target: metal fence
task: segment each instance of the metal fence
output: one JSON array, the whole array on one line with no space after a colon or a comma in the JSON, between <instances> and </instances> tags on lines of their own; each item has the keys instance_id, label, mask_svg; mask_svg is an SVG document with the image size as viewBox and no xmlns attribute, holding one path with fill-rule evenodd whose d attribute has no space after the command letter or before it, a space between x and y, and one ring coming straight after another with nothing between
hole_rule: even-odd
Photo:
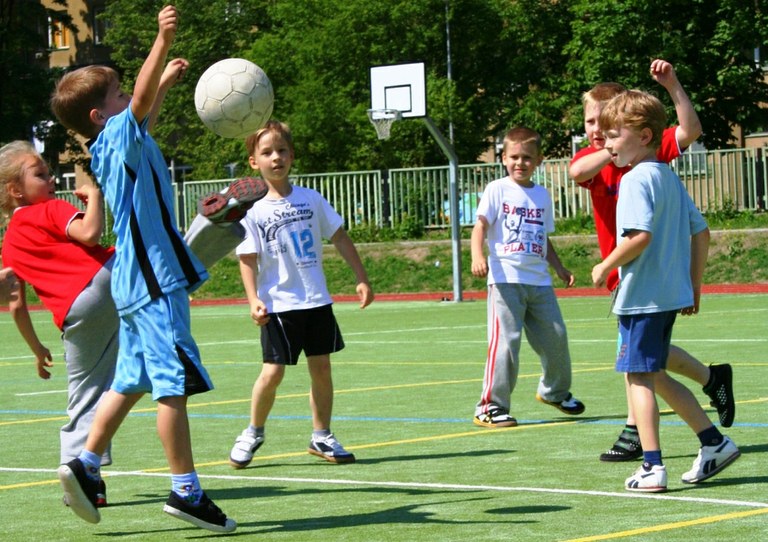
<instances>
[{"instance_id":1,"label":"metal fence","mask_svg":"<svg viewBox=\"0 0 768 542\"><path fill-rule=\"evenodd\" d=\"M394 227L406 221L415 221L426 228L442 228L450 225L449 192L449 166L439 167L327 173L291 176L293 184L315 189L324 196L344 219L347 227L369 225ZM768 206L768 148L744 148L740 149L688 152L671 163L699 208L705 212L725 209L744 210L766 210ZM545 160L535 174L534 181L545 186L553 199L556 219L591 213L591 201L588 191L576 185L568 177L569 159ZM505 175L501 163L480 163L459 166L458 187L458 218L461 225L473 225L478 201L485 186L492 180ZM176 208L180 229L184 230L196 214L198 198L212 191L224 189L233 179L176 183ZM80 206L78 199L70 192L63 192L58 195Z\"/></svg>"}]
</instances>

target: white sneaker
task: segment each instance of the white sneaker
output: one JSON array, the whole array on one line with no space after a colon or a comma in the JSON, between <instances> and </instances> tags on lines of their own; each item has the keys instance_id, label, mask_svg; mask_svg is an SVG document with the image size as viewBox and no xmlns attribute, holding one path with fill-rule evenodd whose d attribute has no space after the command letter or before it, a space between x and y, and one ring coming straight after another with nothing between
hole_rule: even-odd
<instances>
[{"instance_id":1,"label":"white sneaker","mask_svg":"<svg viewBox=\"0 0 768 542\"><path fill-rule=\"evenodd\" d=\"M339 464L355 462L355 456L351 453L345 450L332 433L326 437L321 439L312 438L309 443L308 452L324 459L330 462Z\"/></svg>"},{"instance_id":2,"label":"white sneaker","mask_svg":"<svg viewBox=\"0 0 768 542\"><path fill-rule=\"evenodd\" d=\"M723 470L738 458L741 454L733 441L729 437L725 436L723 442L716 446L702 446L700 449L691 469L682 475L682 482L692 484L703 481L717 474Z\"/></svg>"},{"instance_id":3,"label":"white sneaker","mask_svg":"<svg viewBox=\"0 0 768 542\"><path fill-rule=\"evenodd\" d=\"M625 489L629 491L646 492L662 492L667 490L667 476L666 467L662 465L650 465L644 462L634 473L631 477L627 478L625 482Z\"/></svg>"},{"instance_id":4,"label":"white sneaker","mask_svg":"<svg viewBox=\"0 0 768 542\"><path fill-rule=\"evenodd\" d=\"M236 469L241 469L246 467L251 461L255 452L264 443L264 436L257 436L250 432L249 429L245 429L236 439L235 443L230 453L229 462L232 467Z\"/></svg>"}]
</instances>

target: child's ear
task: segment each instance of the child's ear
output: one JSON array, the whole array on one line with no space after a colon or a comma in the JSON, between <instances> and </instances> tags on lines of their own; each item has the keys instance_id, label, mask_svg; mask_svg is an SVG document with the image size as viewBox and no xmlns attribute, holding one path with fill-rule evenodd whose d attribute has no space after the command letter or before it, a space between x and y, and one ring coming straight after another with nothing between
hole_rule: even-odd
<instances>
[{"instance_id":1,"label":"child's ear","mask_svg":"<svg viewBox=\"0 0 768 542\"><path fill-rule=\"evenodd\" d=\"M647 127L641 129L640 134L641 143L645 146L649 145L653 138L653 133L651 129Z\"/></svg>"},{"instance_id":2,"label":"child's ear","mask_svg":"<svg viewBox=\"0 0 768 542\"><path fill-rule=\"evenodd\" d=\"M255 170L258 170L258 168L256 160L254 156L252 155L248 157L248 161L251 168Z\"/></svg>"},{"instance_id":3,"label":"child's ear","mask_svg":"<svg viewBox=\"0 0 768 542\"><path fill-rule=\"evenodd\" d=\"M100 126L105 124L105 116L98 111L98 109L90 109L89 118L92 123Z\"/></svg>"}]
</instances>

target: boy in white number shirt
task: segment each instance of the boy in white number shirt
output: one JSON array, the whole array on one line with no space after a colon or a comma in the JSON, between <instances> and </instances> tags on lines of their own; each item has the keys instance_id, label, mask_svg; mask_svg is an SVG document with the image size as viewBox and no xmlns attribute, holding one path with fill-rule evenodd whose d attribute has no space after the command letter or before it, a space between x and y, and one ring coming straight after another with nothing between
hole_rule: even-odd
<instances>
[{"instance_id":1,"label":"boy in white number shirt","mask_svg":"<svg viewBox=\"0 0 768 542\"><path fill-rule=\"evenodd\" d=\"M237 469L245 468L251 461L255 452L264 443L264 427L287 365L296 365L300 354L304 350L311 379L310 400L314 428L307 452L333 463L350 463L355 461L354 455L343 448L330 431L333 399L330 354L342 350L344 343L332 310L332 304L322 267L322 239L329 239L352 269L356 277L360 307L365 309L373 300L374 296L358 252L343 227L343 220L318 192L291 184L288 177L294 156L292 138L288 125L270 120L266 126L246 139L250 166L258 171L269 186L268 195L249 210L242 222L246 229L246 238L237 249L244 288L250 305L251 317L261 329L263 368L253 387L250 425L238 436L230 453L230 464Z\"/></svg>"}]
</instances>

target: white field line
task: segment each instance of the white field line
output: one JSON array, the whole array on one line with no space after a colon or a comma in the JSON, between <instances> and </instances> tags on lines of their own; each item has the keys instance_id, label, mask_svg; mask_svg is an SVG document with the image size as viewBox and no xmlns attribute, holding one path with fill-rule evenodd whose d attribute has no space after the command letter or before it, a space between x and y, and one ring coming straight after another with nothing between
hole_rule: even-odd
<instances>
[{"instance_id":1,"label":"white field line","mask_svg":"<svg viewBox=\"0 0 768 542\"><path fill-rule=\"evenodd\" d=\"M373 481L365 480L278 477L222 475L207 475L199 474L200 478L213 480L278 482L300 484L313 484L385 487L467 491L513 492L539 493L634 499L648 499L662 501L688 502L692 503L762 508L768 507L768 502L741 501L735 500L673 496L669 495L609 492L537 487L526 487L454 484L419 482ZM169 477L168 473L151 473L139 471L113 471L101 470L105 476ZM57 473L54 469L8 468L0 467L0 472Z\"/></svg>"}]
</instances>

